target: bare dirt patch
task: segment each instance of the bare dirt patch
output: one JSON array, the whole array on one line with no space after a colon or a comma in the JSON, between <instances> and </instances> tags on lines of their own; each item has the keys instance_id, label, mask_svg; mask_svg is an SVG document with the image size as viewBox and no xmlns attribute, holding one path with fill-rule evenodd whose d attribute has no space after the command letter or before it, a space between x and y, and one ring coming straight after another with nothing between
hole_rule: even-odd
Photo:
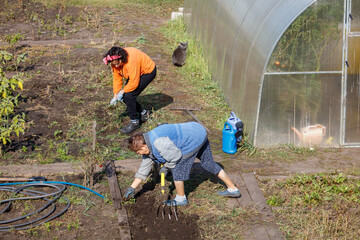
<instances>
[{"instance_id":1,"label":"bare dirt patch","mask_svg":"<svg viewBox=\"0 0 360 240\"><path fill-rule=\"evenodd\" d=\"M142 191L136 195L136 204L132 205L127 205L126 207L128 211L129 221L133 239L179 239L183 240L192 239L201 239L200 236L199 230L196 226L196 221L198 220L198 216L194 215L187 215L183 214L181 209L173 209L165 208L164 210L165 218L162 217L163 206L160 195L154 197L154 193L153 191L155 186L152 184L143 185ZM176 220L174 210L177 214L178 220ZM160 189L156 189L157 192L160 192ZM169 217L169 212L171 216L171 220Z\"/></svg>"}]
</instances>

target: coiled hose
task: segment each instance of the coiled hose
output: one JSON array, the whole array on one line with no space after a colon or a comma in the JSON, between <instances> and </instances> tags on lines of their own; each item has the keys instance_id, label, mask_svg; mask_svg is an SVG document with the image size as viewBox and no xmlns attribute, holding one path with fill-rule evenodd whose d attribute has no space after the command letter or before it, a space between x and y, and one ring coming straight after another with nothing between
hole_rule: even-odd
<instances>
[{"instance_id":1,"label":"coiled hose","mask_svg":"<svg viewBox=\"0 0 360 240\"><path fill-rule=\"evenodd\" d=\"M35 182L28 182L6 183L0 184L0 191L12 192L12 196L8 199L0 201L0 206L6 204L4 208L0 212L0 216L5 212L10 210L11 203L16 201L25 200L41 199L47 201L45 205L39 208L32 212L22 216L2 221L0 221L0 226L0 231L23 230L32 228L52 220L60 216L67 211L70 206L70 200L62 196L63 192L67 189L66 185L76 186L87 190L99 196L105 200L105 197L94 191L90 189L83 186L72 183L65 182L51 181L37 181ZM29 221L16 224L15 222L30 218L30 216L37 214L43 211L50 206L52 207L44 216L40 216L34 220ZM56 201L60 198L64 199L67 203L66 207L61 211L51 216L55 212L56 208ZM55 190L50 193L40 191L30 190L27 188L41 188L43 187L52 188ZM23 197L17 197L17 195L26 195ZM13 185L22 185L18 187L13 187ZM1 226L1 225L6 225L7 226Z\"/></svg>"}]
</instances>

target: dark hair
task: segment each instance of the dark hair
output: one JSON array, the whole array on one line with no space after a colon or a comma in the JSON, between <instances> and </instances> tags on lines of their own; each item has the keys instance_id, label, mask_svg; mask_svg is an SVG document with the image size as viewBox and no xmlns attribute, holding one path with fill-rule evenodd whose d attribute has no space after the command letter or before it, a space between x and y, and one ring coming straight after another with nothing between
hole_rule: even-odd
<instances>
[{"instance_id":1,"label":"dark hair","mask_svg":"<svg viewBox=\"0 0 360 240\"><path fill-rule=\"evenodd\" d=\"M105 57L109 55L112 56L121 56L120 59L124 64L128 62L128 54L126 50L120 47L115 47L115 46L111 48L104 56Z\"/></svg>"},{"instance_id":2,"label":"dark hair","mask_svg":"<svg viewBox=\"0 0 360 240\"><path fill-rule=\"evenodd\" d=\"M146 144L145 139L142 133L136 133L128 139L127 144L128 142L128 148L133 151L135 152L141 149L142 146Z\"/></svg>"}]
</instances>

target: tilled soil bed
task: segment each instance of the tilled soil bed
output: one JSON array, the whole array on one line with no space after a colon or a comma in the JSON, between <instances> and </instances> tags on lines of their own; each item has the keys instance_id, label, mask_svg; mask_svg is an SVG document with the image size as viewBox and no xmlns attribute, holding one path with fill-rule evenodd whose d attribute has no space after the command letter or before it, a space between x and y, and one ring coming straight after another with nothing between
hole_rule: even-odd
<instances>
[{"instance_id":1,"label":"tilled soil bed","mask_svg":"<svg viewBox=\"0 0 360 240\"><path fill-rule=\"evenodd\" d=\"M182 213L181 209L175 208L170 209L167 207L164 209L162 202L154 198L154 192L150 191L142 194L136 198L136 204L131 205L127 205L128 217L133 239L177 239L182 240L195 239L200 239L200 235L196 222L199 218L195 215L188 216ZM176 220L174 210L177 214L178 220ZM162 215L163 209L164 211L164 219ZM169 214L171 215L171 219L169 219ZM146 187L142 189L146 191Z\"/></svg>"},{"instance_id":2,"label":"tilled soil bed","mask_svg":"<svg viewBox=\"0 0 360 240\"><path fill-rule=\"evenodd\" d=\"M84 189L73 187L68 187L63 196L70 200L70 207L63 215L39 226L25 230L12 230L0 232L0 239L89 239L121 239L120 230L120 226L118 225L116 211L111 203L94 194ZM131 238L135 240L148 239L200 239L200 235L196 222L198 218L196 215L188 215L183 213L181 209L177 209L178 220L176 220L174 213L171 212L172 219L168 219L168 208L166 211L166 218L163 218L161 212L158 212L161 201L158 194L158 190L154 184L145 184L141 191L136 195L136 203L129 201L123 202L124 206L127 211L131 235ZM14 201L9 211L2 215L0 220L4 221L18 217L40 208L47 202L36 200ZM48 213L51 208L49 207L42 212L24 220L0 225L3 228L10 225L13 226L32 221ZM92 188L97 192L109 197L109 190L107 186L107 179L104 178ZM49 218L62 211L67 206L66 202L63 198L62 200L57 201L55 213L44 219ZM33 190L50 192L48 191L52 189L36 188L30 188ZM0 190L1 199L8 199L10 195L6 197L4 192ZM72 178L71 181L76 183L76 179ZM2 204L4 208L7 204Z\"/></svg>"}]
</instances>

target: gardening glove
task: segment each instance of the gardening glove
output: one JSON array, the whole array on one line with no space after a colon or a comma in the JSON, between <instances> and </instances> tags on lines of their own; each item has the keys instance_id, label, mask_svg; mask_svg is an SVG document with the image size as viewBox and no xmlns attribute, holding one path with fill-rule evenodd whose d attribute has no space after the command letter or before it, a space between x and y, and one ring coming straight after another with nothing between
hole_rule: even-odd
<instances>
[{"instance_id":1,"label":"gardening glove","mask_svg":"<svg viewBox=\"0 0 360 240\"><path fill-rule=\"evenodd\" d=\"M113 98L110 102L110 103L111 106L115 106L118 100L116 99L118 98Z\"/></svg>"},{"instance_id":2,"label":"gardening glove","mask_svg":"<svg viewBox=\"0 0 360 240\"><path fill-rule=\"evenodd\" d=\"M125 194L125 198L128 199L135 198L135 189L130 186L127 190Z\"/></svg>"},{"instance_id":3,"label":"gardening glove","mask_svg":"<svg viewBox=\"0 0 360 240\"><path fill-rule=\"evenodd\" d=\"M167 168L164 166L162 166L159 171L160 176L162 172L163 174L164 172L165 178L168 172L168 168Z\"/></svg>"},{"instance_id":4,"label":"gardening glove","mask_svg":"<svg viewBox=\"0 0 360 240\"><path fill-rule=\"evenodd\" d=\"M121 91L117 94L116 99L119 101L123 101L123 93Z\"/></svg>"}]
</instances>

